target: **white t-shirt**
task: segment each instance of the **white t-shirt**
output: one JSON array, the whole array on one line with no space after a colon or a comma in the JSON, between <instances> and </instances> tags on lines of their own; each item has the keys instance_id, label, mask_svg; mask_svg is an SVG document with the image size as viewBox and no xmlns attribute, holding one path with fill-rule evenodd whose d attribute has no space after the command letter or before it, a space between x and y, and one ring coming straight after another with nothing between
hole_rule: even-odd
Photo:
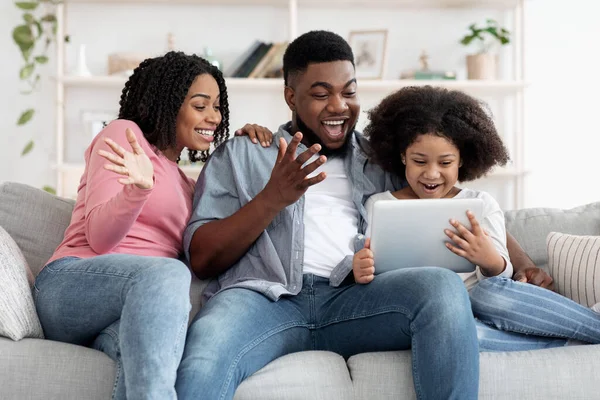
<instances>
[{"instance_id":1,"label":"white t-shirt","mask_svg":"<svg viewBox=\"0 0 600 400\"><path fill-rule=\"evenodd\" d=\"M494 246L499 253L506 261L506 268L499 276L512 277L513 271L513 267L510 261L507 247L506 246L506 232L504 215L497 201L489 194L485 192L464 188L454 198L464 198L462 199L475 198L483 199L483 211L482 218L479 222L482 228L487 231L494 244ZM388 191L372 195L367 201L365 206L368 214L367 219L368 223L371 219L374 203L379 200L398 200ZM465 284L468 289L472 288L478 281L487 278L480 271L478 266L475 272L469 273L459 273ZM366 237L370 237L370 224L367 227Z\"/></svg>"},{"instance_id":2,"label":"white t-shirt","mask_svg":"<svg viewBox=\"0 0 600 400\"><path fill-rule=\"evenodd\" d=\"M309 176L313 176L324 171L327 175L325 180L310 187L305 194L304 221L304 256L303 273L309 273L329 279L332 270L345 256L354 254L354 238L358 230L358 212L352 200L351 193L352 188L345 172L343 158L336 158L330 159Z\"/></svg>"}]
</instances>

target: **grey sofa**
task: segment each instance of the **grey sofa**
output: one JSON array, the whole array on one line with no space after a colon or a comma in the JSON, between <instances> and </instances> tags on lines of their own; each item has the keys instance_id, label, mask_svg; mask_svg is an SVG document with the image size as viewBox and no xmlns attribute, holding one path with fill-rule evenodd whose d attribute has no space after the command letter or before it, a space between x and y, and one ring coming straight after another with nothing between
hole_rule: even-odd
<instances>
[{"instance_id":1,"label":"grey sofa","mask_svg":"<svg viewBox=\"0 0 600 400\"><path fill-rule=\"evenodd\" d=\"M236 392L235 400L305 399L414 399L409 351L358 354L346 360L335 354L327 352L303 352L286 356L274 361L245 381ZM38 339L24 339L18 342L0 337L0 400L45 399L49 400L88 399L110 399L115 371L114 363L103 353L79 346ZM600 399L600 345L587 345L547 350L507 353L481 353L480 399ZM31 268L37 273L60 241L70 218L73 202L18 183L1 183L0 188L0 225L9 232L23 251ZM600 202L571 210L531 209L506 213L507 227L538 265L542 266L546 263L545 238L547 233L552 230L570 233L600 235ZM195 280L191 289L192 315L198 311L200 294L204 286L203 282Z\"/></svg>"}]
</instances>

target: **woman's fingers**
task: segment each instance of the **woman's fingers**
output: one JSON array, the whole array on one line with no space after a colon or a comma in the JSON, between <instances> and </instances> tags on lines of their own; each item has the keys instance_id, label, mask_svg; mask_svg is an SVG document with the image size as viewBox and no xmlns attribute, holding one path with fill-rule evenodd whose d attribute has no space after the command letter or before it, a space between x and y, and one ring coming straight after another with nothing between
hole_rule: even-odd
<instances>
[{"instance_id":1,"label":"woman's fingers","mask_svg":"<svg viewBox=\"0 0 600 400\"><path fill-rule=\"evenodd\" d=\"M133 184L135 183L134 179L130 177L126 177L128 178L120 178L119 177L118 182L124 185L128 185Z\"/></svg>"},{"instance_id":2,"label":"woman's fingers","mask_svg":"<svg viewBox=\"0 0 600 400\"><path fill-rule=\"evenodd\" d=\"M107 170L112 171L118 174L128 176L129 174L129 170L125 167L112 164L105 164L104 167Z\"/></svg>"},{"instance_id":3,"label":"woman's fingers","mask_svg":"<svg viewBox=\"0 0 600 400\"><path fill-rule=\"evenodd\" d=\"M122 158L115 155L104 150L99 150L97 154L116 165L122 166L124 165L124 161Z\"/></svg>"},{"instance_id":4,"label":"woman's fingers","mask_svg":"<svg viewBox=\"0 0 600 400\"><path fill-rule=\"evenodd\" d=\"M129 143L132 149L134 154L139 154L137 155L145 154L143 149L139 144L135 135L132 129L128 128L126 130L126 136Z\"/></svg>"},{"instance_id":5,"label":"woman's fingers","mask_svg":"<svg viewBox=\"0 0 600 400\"><path fill-rule=\"evenodd\" d=\"M109 138L105 138L104 140L107 145L119 156L123 159L126 153L126 150L120 146L120 145Z\"/></svg>"}]
</instances>

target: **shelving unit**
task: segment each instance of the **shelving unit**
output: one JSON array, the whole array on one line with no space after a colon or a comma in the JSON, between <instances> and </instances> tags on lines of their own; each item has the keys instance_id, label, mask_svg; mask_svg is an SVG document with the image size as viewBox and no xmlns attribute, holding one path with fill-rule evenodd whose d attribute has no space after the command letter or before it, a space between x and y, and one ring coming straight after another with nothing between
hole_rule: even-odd
<instances>
[{"instance_id":1,"label":"shelving unit","mask_svg":"<svg viewBox=\"0 0 600 400\"><path fill-rule=\"evenodd\" d=\"M364 80L357 82L361 91L383 91L387 90L392 91L409 86L415 86L434 85L451 89L480 92L490 94L508 94L523 90L527 87L527 83L520 81L500 81L450 80L439 80L435 81L402 79L403 80ZM68 76L58 77L59 82L66 87L95 87L121 89L128 78L119 76L96 76L90 77ZM279 90L283 88L283 83L281 79L226 78L227 90L245 89L249 88L265 90Z\"/></svg>"},{"instance_id":2,"label":"shelving unit","mask_svg":"<svg viewBox=\"0 0 600 400\"><path fill-rule=\"evenodd\" d=\"M266 6L287 9L288 20L287 24L288 40L293 40L298 34L298 13L304 8L323 8L338 9L346 7L377 9L405 9L409 10L422 9L490 9L510 12L514 19L513 23L511 80L493 81L457 80L438 80L434 81L414 80L359 80L358 85L360 93L380 97L406 86L423 85L433 85L464 91L476 96L489 97L500 99L509 98L513 99L510 112L514 115L510 126L511 144L510 148L512 166L495 171L485 179L513 183L513 194L512 205L505 208L517 208L523 206L523 181L525 176L523 152L524 133L523 114L523 97L528 84L524 80L523 33L524 23L523 16L524 0L67 0L57 9L58 23L57 37L62 37L65 32L67 9L71 4L103 4L107 6L124 4L163 5L227 6L233 13L236 6ZM57 191L60 196L73 196L84 166L77 163L65 162L65 93L72 88L94 90L101 89L120 90L126 81L124 76L95 76L89 77L69 76L65 74L65 44L58 40L56 48L57 55L56 96L56 153ZM266 94L280 94L283 89L282 79L260 79L226 78L229 94L249 90ZM182 169L193 178L199 174L201 167L188 166Z\"/></svg>"}]
</instances>

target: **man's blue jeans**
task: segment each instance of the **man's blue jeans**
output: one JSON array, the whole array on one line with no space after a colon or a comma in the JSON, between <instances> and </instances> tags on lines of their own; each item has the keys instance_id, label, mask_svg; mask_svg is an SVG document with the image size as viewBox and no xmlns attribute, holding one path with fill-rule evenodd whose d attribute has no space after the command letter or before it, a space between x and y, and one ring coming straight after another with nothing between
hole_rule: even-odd
<instances>
[{"instance_id":1,"label":"man's blue jeans","mask_svg":"<svg viewBox=\"0 0 600 400\"><path fill-rule=\"evenodd\" d=\"M478 395L479 371L479 356L475 324L466 290L460 278L452 271L433 267L392 271L379 275L368 285L349 284L336 288L330 286L327 279L308 274L304 276L303 287L299 295L282 298L275 302L254 291L237 288L227 289L213 296L201 310L189 328L183 358L179 369L176 388L180 400L216 399L232 399L236 389L242 381L273 360L286 354L307 350L323 350L332 351L347 357L364 352L411 349L415 390L419 399L476 399Z\"/></svg>"},{"instance_id":2,"label":"man's blue jeans","mask_svg":"<svg viewBox=\"0 0 600 400\"><path fill-rule=\"evenodd\" d=\"M176 399L175 386L177 368L182 354L190 307L189 294L191 275L186 265L176 259L113 254L84 259L70 257L57 260L46 266L38 276L35 283L34 294L37 311L47 339L89 346L103 330L104 337L114 331L109 354L116 361L118 370L113 399ZM101 345L93 346L102 349Z\"/></svg>"},{"instance_id":3,"label":"man's blue jeans","mask_svg":"<svg viewBox=\"0 0 600 400\"><path fill-rule=\"evenodd\" d=\"M493 277L480 282L469 292L474 315L479 321L477 327L481 351L511 351L530 350L565 346L568 339L595 344L600 344L600 314L552 291L529 284L517 282L503 277Z\"/></svg>"}]
</instances>

